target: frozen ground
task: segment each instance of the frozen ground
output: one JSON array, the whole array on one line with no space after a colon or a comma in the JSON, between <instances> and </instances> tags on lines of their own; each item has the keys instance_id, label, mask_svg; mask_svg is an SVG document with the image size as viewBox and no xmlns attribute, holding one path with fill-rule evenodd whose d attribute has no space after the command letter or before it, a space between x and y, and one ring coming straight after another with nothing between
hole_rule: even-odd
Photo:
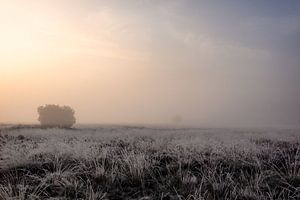
<instances>
[{"instance_id":1,"label":"frozen ground","mask_svg":"<svg viewBox=\"0 0 300 200\"><path fill-rule=\"evenodd\" d=\"M6 126L2 125L0 135L0 199L90 199L256 199L300 199L300 130L292 129L211 129L129 126L81 126L74 129L41 129L36 126Z\"/></svg>"}]
</instances>

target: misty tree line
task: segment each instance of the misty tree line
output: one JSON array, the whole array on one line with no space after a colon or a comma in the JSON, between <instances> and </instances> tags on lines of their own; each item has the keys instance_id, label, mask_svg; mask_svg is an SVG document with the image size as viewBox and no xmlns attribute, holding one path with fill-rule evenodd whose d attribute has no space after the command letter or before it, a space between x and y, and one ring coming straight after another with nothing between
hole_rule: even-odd
<instances>
[{"instance_id":1,"label":"misty tree line","mask_svg":"<svg viewBox=\"0 0 300 200\"><path fill-rule=\"evenodd\" d=\"M60 128L70 128L76 123L75 112L70 106L62 106L51 104L46 104L48 105L40 106L37 110L39 115L38 120L43 128L51 128L55 127ZM171 117L171 122L174 124L180 124L183 118L179 115L175 115L172 119Z\"/></svg>"}]
</instances>

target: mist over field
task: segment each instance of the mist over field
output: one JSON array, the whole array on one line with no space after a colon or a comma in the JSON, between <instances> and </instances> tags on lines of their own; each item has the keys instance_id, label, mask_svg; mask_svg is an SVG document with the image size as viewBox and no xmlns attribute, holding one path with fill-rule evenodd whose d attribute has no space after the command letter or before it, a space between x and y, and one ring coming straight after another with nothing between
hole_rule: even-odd
<instances>
[{"instance_id":1,"label":"mist over field","mask_svg":"<svg viewBox=\"0 0 300 200\"><path fill-rule=\"evenodd\" d=\"M300 200L300 0L150 0L0 0L0 200L226 200Z\"/></svg>"},{"instance_id":2,"label":"mist over field","mask_svg":"<svg viewBox=\"0 0 300 200\"><path fill-rule=\"evenodd\" d=\"M0 1L0 94L0 122L33 123L37 122L36 109L39 105L50 104L70 105L76 110L78 122L82 123L137 124L172 124L177 115L181 117L181 124L203 127L299 127L300 117L300 83L299 54L300 49L299 36L300 30L299 1L291 0L216 1L183 0L137 0L87 1L54 0L36 1L32 0L24 1Z\"/></svg>"}]
</instances>

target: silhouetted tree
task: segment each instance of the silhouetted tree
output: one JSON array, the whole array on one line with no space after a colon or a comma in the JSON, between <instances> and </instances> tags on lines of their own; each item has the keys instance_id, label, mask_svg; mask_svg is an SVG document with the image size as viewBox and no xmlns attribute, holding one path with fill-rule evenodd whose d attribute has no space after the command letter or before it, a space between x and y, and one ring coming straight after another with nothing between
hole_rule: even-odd
<instances>
[{"instance_id":1,"label":"silhouetted tree","mask_svg":"<svg viewBox=\"0 0 300 200\"><path fill-rule=\"evenodd\" d=\"M38 107L38 111L39 117L38 119L41 124L42 127L52 127L69 128L73 126L76 122L75 116L75 112L72 108L68 106L50 105L44 105L46 106L42 106Z\"/></svg>"}]
</instances>

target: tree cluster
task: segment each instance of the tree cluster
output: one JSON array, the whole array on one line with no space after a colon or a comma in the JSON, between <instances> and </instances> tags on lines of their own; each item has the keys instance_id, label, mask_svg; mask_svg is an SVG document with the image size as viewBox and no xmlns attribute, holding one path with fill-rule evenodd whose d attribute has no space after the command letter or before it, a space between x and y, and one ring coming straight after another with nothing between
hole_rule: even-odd
<instances>
[{"instance_id":1,"label":"tree cluster","mask_svg":"<svg viewBox=\"0 0 300 200\"><path fill-rule=\"evenodd\" d=\"M38 119L41 124L42 127L46 127L46 128L50 127L69 128L70 128L76 123L75 112L72 108L68 106L50 105L44 105L46 106L42 106L38 107L38 111L39 117Z\"/></svg>"}]
</instances>

